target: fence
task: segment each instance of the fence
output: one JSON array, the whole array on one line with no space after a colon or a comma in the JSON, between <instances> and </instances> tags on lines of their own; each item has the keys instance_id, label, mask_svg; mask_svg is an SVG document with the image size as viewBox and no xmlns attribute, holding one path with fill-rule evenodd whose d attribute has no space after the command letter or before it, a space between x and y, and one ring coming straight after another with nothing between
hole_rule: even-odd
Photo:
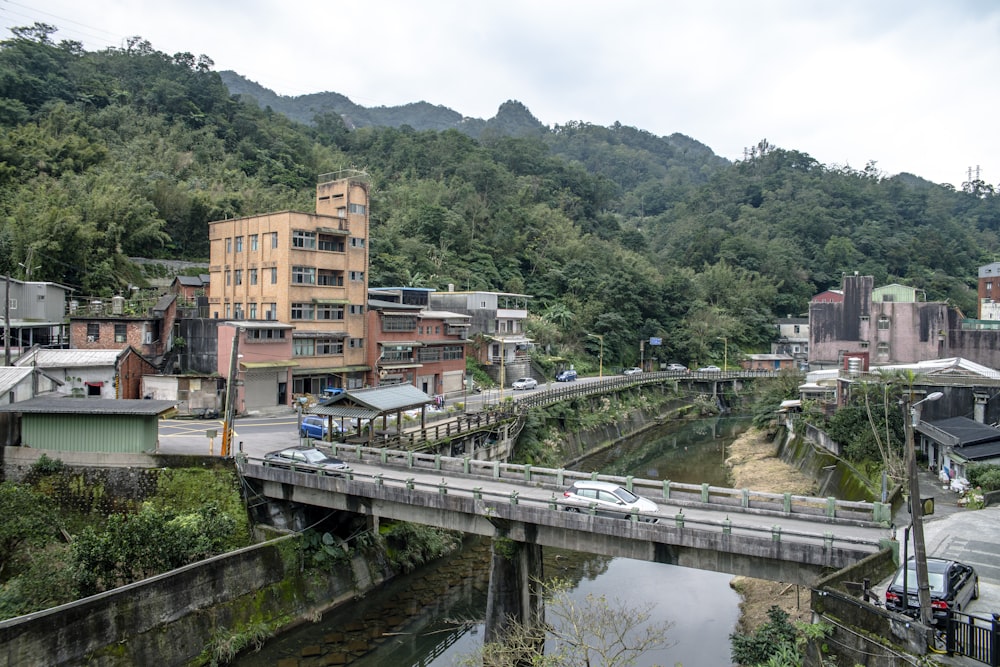
<instances>
[{"instance_id":1,"label":"fence","mask_svg":"<svg viewBox=\"0 0 1000 667\"><path fill-rule=\"evenodd\" d=\"M653 498L658 497L677 505L698 506L708 509L725 509L736 512L778 515L832 522L840 520L884 526L891 520L891 507L878 502L872 503L795 495L788 493L780 494L693 484L600 474L475 459L468 457L455 457L346 444L333 443L334 454L349 463L353 461L383 466L394 466L426 471L443 472L492 480L525 483L562 490L577 480L593 480L613 482L639 494Z\"/></svg>"}]
</instances>

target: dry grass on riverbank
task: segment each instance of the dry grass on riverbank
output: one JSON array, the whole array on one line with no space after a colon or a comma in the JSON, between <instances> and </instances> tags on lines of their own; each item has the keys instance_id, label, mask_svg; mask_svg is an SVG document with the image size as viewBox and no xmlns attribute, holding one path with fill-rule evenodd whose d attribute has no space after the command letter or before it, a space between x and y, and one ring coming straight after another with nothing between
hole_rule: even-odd
<instances>
[{"instance_id":1,"label":"dry grass on riverbank","mask_svg":"<svg viewBox=\"0 0 1000 667\"><path fill-rule=\"evenodd\" d=\"M815 484L813 480L777 457L777 443L770 441L766 433L750 428L731 445L726 463L730 470L731 485L735 488L748 488L776 493L790 493L804 495L815 494ZM740 633L750 633L767 620L767 611L773 605L777 605L789 614L791 620L809 621L810 617L809 606L809 593L807 589L800 590L794 585L736 576L730 584L742 597L740 618L737 629Z\"/></svg>"}]
</instances>

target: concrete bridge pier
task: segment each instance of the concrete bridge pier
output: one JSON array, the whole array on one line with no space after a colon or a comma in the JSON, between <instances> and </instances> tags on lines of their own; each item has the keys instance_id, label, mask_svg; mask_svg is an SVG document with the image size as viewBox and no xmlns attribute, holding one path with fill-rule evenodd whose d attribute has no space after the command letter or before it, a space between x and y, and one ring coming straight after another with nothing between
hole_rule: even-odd
<instances>
[{"instance_id":1,"label":"concrete bridge pier","mask_svg":"<svg viewBox=\"0 0 1000 667\"><path fill-rule=\"evenodd\" d=\"M544 603L542 587L543 566L542 561L542 549L540 545L520 542L498 535L493 538L491 548L491 565L485 625L485 639L486 643L501 641L514 623L528 628L541 628L544 622ZM539 631L538 641L544 640L544 633Z\"/></svg>"}]
</instances>

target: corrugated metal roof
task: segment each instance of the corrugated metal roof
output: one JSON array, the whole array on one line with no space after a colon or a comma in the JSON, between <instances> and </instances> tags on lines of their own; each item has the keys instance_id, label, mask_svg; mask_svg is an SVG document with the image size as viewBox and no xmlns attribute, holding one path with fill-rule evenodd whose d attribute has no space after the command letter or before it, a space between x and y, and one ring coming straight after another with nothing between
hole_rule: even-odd
<instances>
[{"instance_id":1,"label":"corrugated metal roof","mask_svg":"<svg viewBox=\"0 0 1000 667\"><path fill-rule=\"evenodd\" d=\"M426 393L409 384L402 384L385 387L344 392L322 402L312 408L309 412L314 414L354 418L373 418L382 414L417 408L434 402Z\"/></svg>"},{"instance_id":2,"label":"corrugated metal roof","mask_svg":"<svg viewBox=\"0 0 1000 667\"><path fill-rule=\"evenodd\" d=\"M0 367L0 393L5 393L11 390L24 379L32 374L33 369L29 367L15 367Z\"/></svg>"},{"instance_id":3,"label":"corrugated metal roof","mask_svg":"<svg viewBox=\"0 0 1000 667\"><path fill-rule=\"evenodd\" d=\"M434 310L427 309L420 312L419 316L422 318L446 319L471 320L471 315L467 315L453 312L452 311ZM453 326L461 326L462 324L457 323Z\"/></svg>"},{"instance_id":4,"label":"corrugated metal roof","mask_svg":"<svg viewBox=\"0 0 1000 667\"><path fill-rule=\"evenodd\" d=\"M160 415L175 409L176 401L160 400L84 398L64 397L39 397L0 407L0 412L32 414L48 413L55 414L93 414L116 415Z\"/></svg>"},{"instance_id":5,"label":"corrugated metal roof","mask_svg":"<svg viewBox=\"0 0 1000 667\"><path fill-rule=\"evenodd\" d=\"M101 366L113 366L127 347L119 350L107 349L92 350L74 349L38 349L30 351L18 359L14 364L19 367L34 366L45 368L90 367Z\"/></svg>"}]
</instances>

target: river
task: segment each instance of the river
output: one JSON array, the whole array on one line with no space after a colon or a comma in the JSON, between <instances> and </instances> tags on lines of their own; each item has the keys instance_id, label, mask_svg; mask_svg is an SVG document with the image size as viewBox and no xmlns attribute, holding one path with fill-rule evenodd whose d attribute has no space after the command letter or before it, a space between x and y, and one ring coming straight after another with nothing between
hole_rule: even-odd
<instances>
[{"instance_id":1,"label":"river","mask_svg":"<svg viewBox=\"0 0 1000 667\"><path fill-rule=\"evenodd\" d=\"M355 667L451 667L481 647L489 572L489 539L469 539L461 551L399 578L341 610L327 614L319 622L302 625L269 642L260 652L242 656L233 663L245 667L304 667L339 664ZM545 549L545 577L559 577L574 584L570 596L580 603L589 595L606 597L614 606L649 607L650 623L669 623L668 640L671 646L642 654L635 663L636 667L730 665L730 636L738 617L739 596L729 587L731 575L634 560ZM728 445L750 425L747 418L719 417L675 424L655 429L573 465L574 469L691 483L726 485L725 459Z\"/></svg>"}]
</instances>

